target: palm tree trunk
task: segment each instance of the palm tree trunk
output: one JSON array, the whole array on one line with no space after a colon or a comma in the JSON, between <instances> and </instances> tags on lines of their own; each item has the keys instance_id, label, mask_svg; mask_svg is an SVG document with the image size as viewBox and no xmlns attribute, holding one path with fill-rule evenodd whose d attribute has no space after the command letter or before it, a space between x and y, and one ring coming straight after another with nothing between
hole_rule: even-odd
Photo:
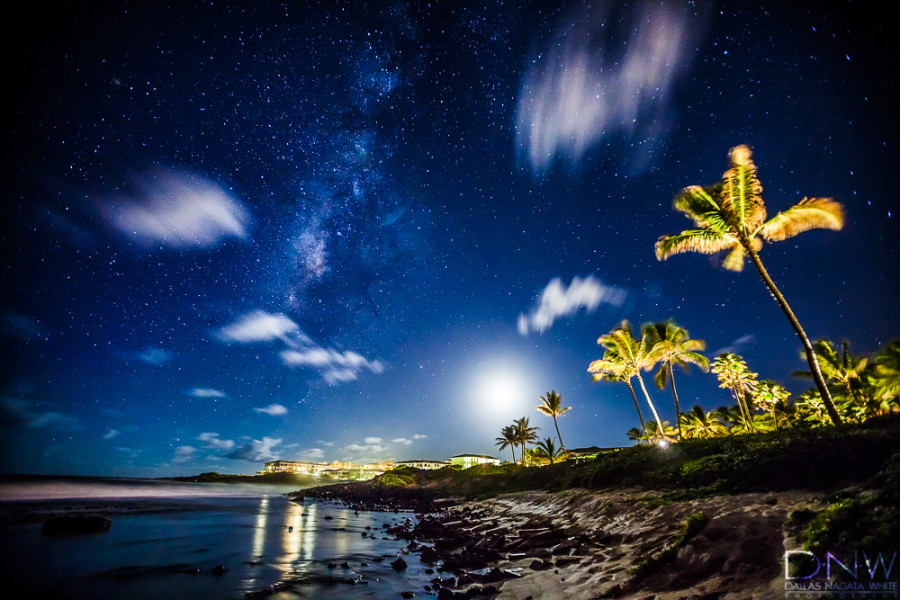
<instances>
[{"instance_id":1,"label":"palm tree trunk","mask_svg":"<svg viewBox=\"0 0 900 600\"><path fill-rule=\"evenodd\" d=\"M785 299L767 272L757 254L753 249L748 238L742 237L741 242L768 289L787 317L791 325L802 344L817 388L825 404L830 417L835 425L840 425L842 422L826 384L815 353L811 343L802 327Z\"/></svg>"},{"instance_id":2,"label":"palm tree trunk","mask_svg":"<svg viewBox=\"0 0 900 600\"><path fill-rule=\"evenodd\" d=\"M564 447L558 427L557 419L557 415L553 415L554 420L554 424L558 435L558 437L560 444L560 448L563 449ZM551 464L553 464L552 462L551 460Z\"/></svg>"},{"instance_id":3,"label":"palm tree trunk","mask_svg":"<svg viewBox=\"0 0 900 600\"><path fill-rule=\"evenodd\" d=\"M633 387L629 380L625 380L626 383L631 393L635 407L637 411L641 425L641 431L644 431L645 427L645 423L638 403L636 397Z\"/></svg>"},{"instance_id":4,"label":"palm tree trunk","mask_svg":"<svg viewBox=\"0 0 900 600\"><path fill-rule=\"evenodd\" d=\"M679 400L674 379L674 372L671 360L666 362L672 387L676 412L676 420L678 428L678 434L680 439L683 439L681 424Z\"/></svg>"},{"instance_id":5,"label":"palm tree trunk","mask_svg":"<svg viewBox=\"0 0 900 600\"><path fill-rule=\"evenodd\" d=\"M649 396L642 378L638 372L636 375L638 379L643 392L653 414L656 421L658 434L659 434L660 438L664 438L665 436L662 426L661 420Z\"/></svg>"},{"instance_id":6,"label":"palm tree trunk","mask_svg":"<svg viewBox=\"0 0 900 600\"><path fill-rule=\"evenodd\" d=\"M511 445L511 449L513 457L513 464L516 464L515 452L515 448L514 445Z\"/></svg>"},{"instance_id":7,"label":"palm tree trunk","mask_svg":"<svg viewBox=\"0 0 900 600\"><path fill-rule=\"evenodd\" d=\"M745 429L749 432L755 433L755 428L752 422L752 415L746 402L746 396L740 388L733 387L732 390L736 400L745 424Z\"/></svg>"}]
</instances>

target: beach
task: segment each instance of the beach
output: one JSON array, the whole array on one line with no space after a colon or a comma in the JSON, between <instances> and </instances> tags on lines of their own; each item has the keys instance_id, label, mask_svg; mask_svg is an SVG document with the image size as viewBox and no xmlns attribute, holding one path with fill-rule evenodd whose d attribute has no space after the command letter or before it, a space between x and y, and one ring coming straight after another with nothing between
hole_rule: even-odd
<instances>
[{"instance_id":1,"label":"beach","mask_svg":"<svg viewBox=\"0 0 900 600\"><path fill-rule=\"evenodd\" d=\"M6 598L88 599L111 598L184 600L202 598L244 598L248 597L345 599L366 598L400 598L403 592L423 589L434 576L407 548L408 542L390 536L385 529L415 518L411 513L356 511L335 503L290 501L284 494L297 486L178 484L153 481L70 478L46 478L35 481L0 483L0 525L4 558L2 565ZM99 514L112 521L108 530L91 533L49 535L41 532L44 523L55 515L74 514ZM407 566L401 570L390 564L402 555Z\"/></svg>"}]
</instances>

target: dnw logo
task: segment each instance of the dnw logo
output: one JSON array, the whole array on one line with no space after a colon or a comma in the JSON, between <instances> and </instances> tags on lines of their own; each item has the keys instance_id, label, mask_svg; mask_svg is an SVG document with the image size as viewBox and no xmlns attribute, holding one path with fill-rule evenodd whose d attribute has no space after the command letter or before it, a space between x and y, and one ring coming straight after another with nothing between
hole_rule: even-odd
<instances>
[{"instance_id":1,"label":"dnw logo","mask_svg":"<svg viewBox=\"0 0 900 600\"><path fill-rule=\"evenodd\" d=\"M840 559L830 552L826 552L824 560L811 552L803 550L791 550L784 553L785 577L786 581L800 581L809 580L820 574L824 565L825 569L824 578L831 581L832 577L845 574L856 581L868 574L868 580L887 580L893 567L897 552L893 552L890 556L890 561L886 562L885 558L880 551L871 559L866 552L861 552L864 568L860 569L859 552L854 552L852 556L852 563L850 557ZM792 574L791 563L792 557L797 567ZM883 577L878 577L879 571L883 571Z\"/></svg>"}]
</instances>

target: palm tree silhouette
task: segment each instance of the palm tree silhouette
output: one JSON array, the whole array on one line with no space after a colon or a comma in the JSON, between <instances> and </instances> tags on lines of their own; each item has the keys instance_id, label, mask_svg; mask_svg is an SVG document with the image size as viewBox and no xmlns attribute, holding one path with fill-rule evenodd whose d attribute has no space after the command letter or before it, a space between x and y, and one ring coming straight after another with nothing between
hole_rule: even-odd
<instances>
[{"instance_id":1,"label":"palm tree silhouette","mask_svg":"<svg viewBox=\"0 0 900 600\"><path fill-rule=\"evenodd\" d=\"M677 365L686 371L692 363L705 372L709 371L709 360L697 351L705 350L705 341L691 339L687 330L670 321L645 324L642 328L643 335L652 347L647 358L651 361L660 361L662 365L654 377L654 381L659 389L663 389L669 380L671 382L676 412L676 419L679 438L683 438L681 424L679 399L675 383L673 365Z\"/></svg>"},{"instance_id":2,"label":"palm tree silhouette","mask_svg":"<svg viewBox=\"0 0 900 600\"><path fill-rule=\"evenodd\" d=\"M514 465L516 462L515 451L515 447L518 442L515 428L513 425L509 425L502 428L501 432L501 436L495 439L495 445L499 446L499 450L501 451L508 447L511 447Z\"/></svg>"},{"instance_id":3,"label":"palm tree silhouette","mask_svg":"<svg viewBox=\"0 0 900 600\"><path fill-rule=\"evenodd\" d=\"M690 251L710 254L728 250L722 266L728 270L739 271L743 269L746 256L750 259L765 284L783 311L802 344L815 382L833 422L840 425L841 420L822 374L813 346L792 310L763 265L758 255L764 240L770 242L781 241L808 230L818 228L841 230L844 222L844 212L841 204L829 198L807 198L766 222L766 210L762 197L762 187L756 175L757 170L748 147L741 145L730 150L731 166L721 181L711 186L688 186L675 196L674 207L693 220L698 229L660 237L655 246L656 255L659 260L664 260L673 255Z\"/></svg>"},{"instance_id":4,"label":"palm tree silhouette","mask_svg":"<svg viewBox=\"0 0 900 600\"><path fill-rule=\"evenodd\" d=\"M542 413L553 418L561 448L565 448L558 427L557 418L570 410L572 407L562 407L561 395L554 390L540 397L542 404L535 408Z\"/></svg>"},{"instance_id":5,"label":"palm tree silhouette","mask_svg":"<svg viewBox=\"0 0 900 600\"><path fill-rule=\"evenodd\" d=\"M528 443L534 442L538 440L537 432L540 427L530 427L528 416L523 416L523 417L515 420L513 425L515 432L516 441L522 448L523 464L525 457L525 451Z\"/></svg>"}]
</instances>

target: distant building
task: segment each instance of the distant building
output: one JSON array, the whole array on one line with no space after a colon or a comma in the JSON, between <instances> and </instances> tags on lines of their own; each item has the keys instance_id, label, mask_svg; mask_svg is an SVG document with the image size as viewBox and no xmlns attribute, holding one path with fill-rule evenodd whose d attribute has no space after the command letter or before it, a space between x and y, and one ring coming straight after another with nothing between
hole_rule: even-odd
<instances>
[{"instance_id":1,"label":"distant building","mask_svg":"<svg viewBox=\"0 0 900 600\"><path fill-rule=\"evenodd\" d=\"M331 463L314 463L310 462L278 460L265 463L265 470L261 473L288 473L307 474L319 476L326 475L339 479L367 480L382 474L394 467L394 463L390 461L362 465L358 465L351 462L343 462L335 460Z\"/></svg>"},{"instance_id":2,"label":"distant building","mask_svg":"<svg viewBox=\"0 0 900 600\"><path fill-rule=\"evenodd\" d=\"M415 460L403 461L397 463L398 467L406 466L418 469L431 470L436 470L451 465L451 461L428 460L416 459Z\"/></svg>"},{"instance_id":3,"label":"distant building","mask_svg":"<svg viewBox=\"0 0 900 600\"><path fill-rule=\"evenodd\" d=\"M318 475L331 470L331 466L327 463L316 463L297 461L278 460L265 463L264 473L294 473Z\"/></svg>"},{"instance_id":4,"label":"distant building","mask_svg":"<svg viewBox=\"0 0 900 600\"><path fill-rule=\"evenodd\" d=\"M500 465L500 459L485 455L463 454L449 458L452 465L458 465L465 469L478 465L483 464Z\"/></svg>"}]
</instances>

